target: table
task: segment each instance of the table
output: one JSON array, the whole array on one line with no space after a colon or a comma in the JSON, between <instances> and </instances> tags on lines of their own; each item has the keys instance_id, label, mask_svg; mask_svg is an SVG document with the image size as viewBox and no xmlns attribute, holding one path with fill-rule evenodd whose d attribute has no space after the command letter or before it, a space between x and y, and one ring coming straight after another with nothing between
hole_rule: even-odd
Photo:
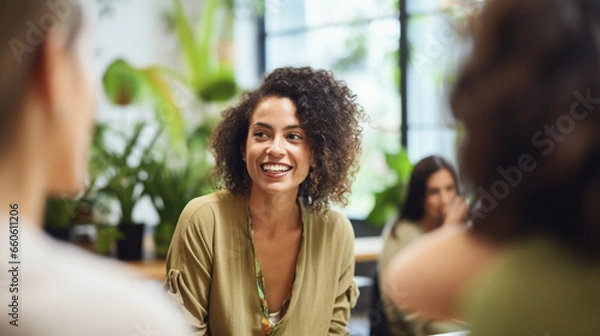
<instances>
[{"instance_id":1,"label":"table","mask_svg":"<svg viewBox=\"0 0 600 336\"><path fill-rule=\"evenodd\" d=\"M355 239L355 260L357 263L364 262L376 261L383 246L383 241L381 237L375 236L377 237L360 237ZM153 260L130 262L126 263L136 270L142 277L154 280L164 281L165 275L165 260L159 259Z\"/></svg>"},{"instance_id":2,"label":"table","mask_svg":"<svg viewBox=\"0 0 600 336\"><path fill-rule=\"evenodd\" d=\"M357 263L362 262L376 261L383 247L383 241L382 237L378 236L374 236L372 237L361 237L355 238L355 260Z\"/></svg>"}]
</instances>

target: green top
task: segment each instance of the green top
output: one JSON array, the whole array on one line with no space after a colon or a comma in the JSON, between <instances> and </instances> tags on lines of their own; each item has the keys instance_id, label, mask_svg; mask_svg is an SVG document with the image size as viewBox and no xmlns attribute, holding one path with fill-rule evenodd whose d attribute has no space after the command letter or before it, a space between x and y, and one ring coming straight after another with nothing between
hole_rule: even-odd
<instances>
[{"instance_id":1,"label":"green top","mask_svg":"<svg viewBox=\"0 0 600 336\"><path fill-rule=\"evenodd\" d=\"M182 307L186 318L196 331L193 335L261 335L261 320L263 316L257 285L255 260L249 229L247 203L244 197L221 191L191 200L182 212L167 257L167 278L165 284L169 292ZM358 290L353 280L354 270L354 237L351 224L341 213L332 210L319 213L308 210L300 204L304 229L290 302L277 334L289 336L322 335L348 335L347 325L350 317L350 310L355 304L358 297Z\"/></svg>"},{"instance_id":2,"label":"green top","mask_svg":"<svg viewBox=\"0 0 600 336\"><path fill-rule=\"evenodd\" d=\"M277 314L281 318L273 324L270 319L271 315L266 298L266 292L264 278L253 241L251 240L253 250L255 269L257 281L257 288L261 306L261 311L262 315L261 319L262 331L262 336L273 336L277 335L283 323L290 301L292 293L290 292L284 301L280 310ZM253 229L251 219L252 218L248 218L249 228L253 236Z\"/></svg>"},{"instance_id":3,"label":"green top","mask_svg":"<svg viewBox=\"0 0 600 336\"><path fill-rule=\"evenodd\" d=\"M524 238L516 243L502 256L485 270L482 275L475 279L463 299L463 311L472 331L469 336L596 336L600 335L600 263L583 260L554 239L542 236Z\"/></svg>"},{"instance_id":4,"label":"green top","mask_svg":"<svg viewBox=\"0 0 600 336\"><path fill-rule=\"evenodd\" d=\"M383 291L383 287L380 283L380 295L382 308L388 324L389 335L398 336L424 336L462 330L467 329L464 325L453 321L431 320L423 318L417 313L413 313L402 310L396 307L392 301L387 297ZM378 266L379 274L383 274L387 269L389 263L394 256L426 234L417 223L407 220L403 220L384 233L384 244L378 260ZM393 229L394 235L391 234Z\"/></svg>"}]
</instances>

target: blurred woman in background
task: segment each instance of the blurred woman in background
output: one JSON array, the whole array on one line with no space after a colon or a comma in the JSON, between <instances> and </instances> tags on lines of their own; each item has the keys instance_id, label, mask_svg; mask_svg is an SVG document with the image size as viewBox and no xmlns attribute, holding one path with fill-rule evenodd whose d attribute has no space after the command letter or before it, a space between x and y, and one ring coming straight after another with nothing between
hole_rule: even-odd
<instances>
[{"instance_id":1,"label":"blurred woman in background","mask_svg":"<svg viewBox=\"0 0 600 336\"><path fill-rule=\"evenodd\" d=\"M400 210L398 219L394 222L390 229L384 232L384 245L378 261L378 271L384 274L391 259L405 248L421 238L427 233L439 228L446 220L454 224L464 223L464 216L466 212L464 202L460 196L457 175L451 164L440 156L430 156L421 160L414 166L409 182L405 200ZM382 307L388 327L388 335L401 336L408 335L417 336L428 335L466 329L463 325L452 322L430 320L419 317L419 313L412 313L398 309L384 293L380 293ZM447 216L450 212L453 216ZM458 212L462 216L457 216Z\"/></svg>"}]
</instances>

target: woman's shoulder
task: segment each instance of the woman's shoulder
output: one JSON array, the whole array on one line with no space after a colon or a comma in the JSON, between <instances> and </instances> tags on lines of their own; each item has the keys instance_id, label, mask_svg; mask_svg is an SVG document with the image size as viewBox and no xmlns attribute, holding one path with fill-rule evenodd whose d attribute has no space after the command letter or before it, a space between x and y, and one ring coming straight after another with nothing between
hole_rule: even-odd
<instances>
[{"instance_id":1,"label":"woman's shoulder","mask_svg":"<svg viewBox=\"0 0 600 336\"><path fill-rule=\"evenodd\" d=\"M182 212L182 217L189 217L202 215L203 211L208 208L212 211L223 209L233 211L238 208L243 208L245 203L243 197L232 193L228 191L215 191L215 192L197 197L189 201Z\"/></svg>"},{"instance_id":2,"label":"woman's shoulder","mask_svg":"<svg viewBox=\"0 0 600 336\"><path fill-rule=\"evenodd\" d=\"M403 219L396 222L397 223L391 227L394 233L395 237L402 238L411 238L409 239L416 238L422 236L424 232L418 223L413 221Z\"/></svg>"},{"instance_id":3,"label":"woman's shoulder","mask_svg":"<svg viewBox=\"0 0 600 336\"><path fill-rule=\"evenodd\" d=\"M209 194L197 197L189 201L181 213L177 226L182 229L191 227L207 229L214 226L218 221L226 221L230 222L242 218L246 212L244 208L246 204L245 200L242 196L234 194L228 191L217 191Z\"/></svg>"},{"instance_id":4,"label":"woman's shoulder","mask_svg":"<svg viewBox=\"0 0 600 336\"><path fill-rule=\"evenodd\" d=\"M243 203L243 197L226 190L219 190L208 194L196 197L189 201L185 209L197 209L206 205L212 205L222 203L226 203L230 204L235 203Z\"/></svg>"},{"instance_id":5,"label":"woman's shoulder","mask_svg":"<svg viewBox=\"0 0 600 336\"><path fill-rule=\"evenodd\" d=\"M476 335L523 334L542 334L557 335L568 334L587 335L600 330L600 323L594 316L600 309L600 265L598 261L586 260L555 239L545 236L531 236L519 240L506 249L502 256L473 282L464 296L462 308ZM488 330L488 325L502 326L497 330ZM522 316L529 316L524 324ZM484 302L486 309L480 309Z\"/></svg>"},{"instance_id":6,"label":"woman's shoulder","mask_svg":"<svg viewBox=\"0 0 600 336\"><path fill-rule=\"evenodd\" d=\"M160 329L174 335L184 335L185 325L172 303L158 287L146 285L141 276L124 264L79 249L69 244L58 242L38 231L27 228L25 237L31 248L23 251L27 261L29 277L22 284L28 296L23 296L24 306L28 307L28 316L43 325L48 334L67 334L98 335L103 334L89 326L97 322L96 327L101 326L106 334L123 334L126 329L135 332L136 323L146 324L156 330ZM65 314L89 319L88 324L77 324L68 326L56 319L51 318L52 307L61 306ZM24 330L28 330L33 334L34 325L26 324ZM93 295L89 292L93 287ZM4 329L0 328L1 335Z\"/></svg>"},{"instance_id":7,"label":"woman's shoulder","mask_svg":"<svg viewBox=\"0 0 600 336\"><path fill-rule=\"evenodd\" d=\"M335 234L342 234L354 236L354 233L352 225L349 219L339 211L334 209L330 209L323 211L315 211L305 210L305 216L304 220L309 222L312 229L319 228L320 231L324 233Z\"/></svg>"}]
</instances>

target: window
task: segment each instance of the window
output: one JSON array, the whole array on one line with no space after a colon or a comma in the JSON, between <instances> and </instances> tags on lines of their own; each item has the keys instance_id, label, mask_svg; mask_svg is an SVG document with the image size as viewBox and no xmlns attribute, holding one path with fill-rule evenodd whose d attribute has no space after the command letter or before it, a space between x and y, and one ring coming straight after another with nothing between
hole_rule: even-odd
<instances>
[{"instance_id":1,"label":"window","mask_svg":"<svg viewBox=\"0 0 600 336\"><path fill-rule=\"evenodd\" d=\"M334 71L338 78L345 80L358 97L358 101L364 108L371 121L365 127L361 169L354 184L349 207L343 210L350 218L364 218L373 206L373 193L380 190L393 181L393 176L388 176L383 152L397 152L401 147L401 124L406 121L407 132L406 144L411 161L415 162L425 156L437 153L455 161L456 136L449 117L447 100L448 74L454 72L462 46L458 34L462 20L456 20L472 14L473 3L482 2L475 0L407 0L405 4L408 17L406 24L409 54L406 78L406 120L402 120L399 55L400 41L400 5L397 0L330 0L266 0L264 14L264 39L258 44L264 48L264 70L268 72L280 66L310 66Z\"/></svg>"},{"instance_id":2,"label":"window","mask_svg":"<svg viewBox=\"0 0 600 336\"><path fill-rule=\"evenodd\" d=\"M309 65L315 68L322 68L334 71L337 77L346 81L351 89L358 95L358 103L362 105L370 119L369 124L365 126L361 169L354 184L349 207L343 210L349 217L364 218L373 205L372 193L384 187L387 180L379 173L386 168L382 151L397 151L400 147L400 98L398 92L398 76L397 55L399 39L399 30L397 10L393 1L363 0L335 0L331 1L309 0L282 0L277 2L267 2L265 10L265 64L267 72L281 66L298 66Z\"/></svg>"}]
</instances>

